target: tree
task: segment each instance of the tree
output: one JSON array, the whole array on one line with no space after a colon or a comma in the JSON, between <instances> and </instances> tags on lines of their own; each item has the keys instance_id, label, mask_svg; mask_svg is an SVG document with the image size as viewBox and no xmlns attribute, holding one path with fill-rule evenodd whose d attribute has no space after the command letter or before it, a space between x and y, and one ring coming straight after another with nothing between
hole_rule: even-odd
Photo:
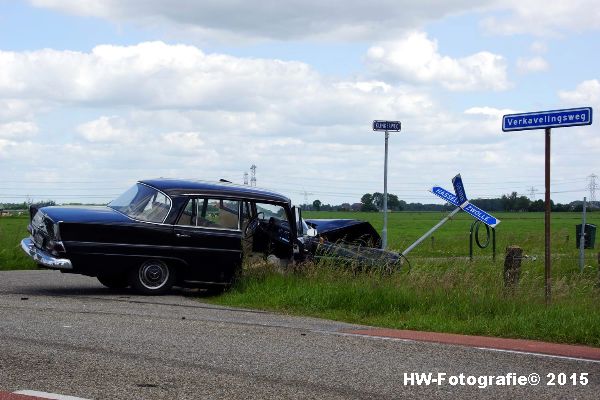
<instances>
[{"instance_id":1,"label":"tree","mask_svg":"<svg viewBox=\"0 0 600 400\"><path fill-rule=\"evenodd\" d=\"M367 193L361 197L361 211L377 211L377 207L373 204L373 197L371 194Z\"/></svg>"},{"instance_id":2,"label":"tree","mask_svg":"<svg viewBox=\"0 0 600 400\"><path fill-rule=\"evenodd\" d=\"M317 199L313 201L313 207L316 211L320 211L321 205L322 205L321 201Z\"/></svg>"},{"instance_id":3,"label":"tree","mask_svg":"<svg viewBox=\"0 0 600 400\"><path fill-rule=\"evenodd\" d=\"M518 210L518 196L517 192L513 192L509 195L503 195L501 199L502 205L504 211L514 211Z\"/></svg>"},{"instance_id":4,"label":"tree","mask_svg":"<svg viewBox=\"0 0 600 400\"><path fill-rule=\"evenodd\" d=\"M402 211L403 208L397 195L392 194L388 194L388 209L395 211Z\"/></svg>"},{"instance_id":5,"label":"tree","mask_svg":"<svg viewBox=\"0 0 600 400\"><path fill-rule=\"evenodd\" d=\"M376 206L378 210L383 210L383 201L384 197L382 193L378 192L376 192L372 194L372 203Z\"/></svg>"},{"instance_id":6,"label":"tree","mask_svg":"<svg viewBox=\"0 0 600 400\"><path fill-rule=\"evenodd\" d=\"M535 212L543 212L545 209L545 205L544 200L538 199L530 204L528 208L528 211Z\"/></svg>"},{"instance_id":7,"label":"tree","mask_svg":"<svg viewBox=\"0 0 600 400\"><path fill-rule=\"evenodd\" d=\"M515 211L527 211L531 203L530 199L525 196L521 196L516 199L515 204Z\"/></svg>"},{"instance_id":8,"label":"tree","mask_svg":"<svg viewBox=\"0 0 600 400\"><path fill-rule=\"evenodd\" d=\"M387 204L388 210L397 211L401 211L403 208L400 203L398 196L388 193L387 196ZM383 210L384 202L384 194L378 192L372 193L372 202L378 210Z\"/></svg>"}]
</instances>

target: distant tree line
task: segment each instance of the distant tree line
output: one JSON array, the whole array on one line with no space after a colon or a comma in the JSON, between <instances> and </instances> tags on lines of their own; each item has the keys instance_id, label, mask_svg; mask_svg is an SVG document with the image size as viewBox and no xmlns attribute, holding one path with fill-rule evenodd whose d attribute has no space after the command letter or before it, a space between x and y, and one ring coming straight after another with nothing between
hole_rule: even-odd
<instances>
[{"instance_id":1,"label":"distant tree line","mask_svg":"<svg viewBox=\"0 0 600 400\"><path fill-rule=\"evenodd\" d=\"M0 210L7 210L5 211L14 210L28 210L31 204L35 204L37 207L54 206L56 205L56 202L52 200L48 200L39 202L31 203L27 202L17 203L0 203Z\"/></svg>"},{"instance_id":2,"label":"distant tree line","mask_svg":"<svg viewBox=\"0 0 600 400\"><path fill-rule=\"evenodd\" d=\"M545 210L544 200L540 199L532 201L527 196L519 196L517 192L503 195L499 198L484 199L480 198L469 200L473 204L487 211L541 212ZM359 203L343 203L338 205L324 204L318 199L309 204L304 204L300 206L302 210L317 211L356 211L375 212L382 211L384 195L378 192L373 193L367 193L362 196ZM409 203L399 199L397 195L388 193L388 210L393 211L451 211L455 206L447 204L435 204ZM582 201L575 201L565 204L551 202L551 211L556 212L565 212L570 211L581 212L583 207ZM0 203L0 211L21 210L27 210L32 203L28 202L20 203ZM38 207L53 206L57 203L52 200L47 200L33 203ZM588 203L587 210L591 211L600 209L600 202ZM82 203L70 203L67 205L82 205Z\"/></svg>"},{"instance_id":3,"label":"distant tree line","mask_svg":"<svg viewBox=\"0 0 600 400\"><path fill-rule=\"evenodd\" d=\"M497 198L483 199L481 198L468 200L473 204L487 211L532 212L543 212L545 208L544 200L540 199L536 200L532 200L525 196L519 196L517 192L513 192ZM345 203L338 205L323 204L320 200L316 200L311 204L305 204L301 205L302 210L321 211L356 211L377 212L383 210L383 204L384 194L377 192L373 193L367 193L362 196L359 203ZM411 203L399 199L397 195L388 193L388 210L393 211L451 211L455 206L448 204L433 204ZM551 202L551 210L554 212L581 211L583 206L581 201L576 201L565 204ZM600 202L588 203L588 211L600 209Z\"/></svg>"}]
</instances>

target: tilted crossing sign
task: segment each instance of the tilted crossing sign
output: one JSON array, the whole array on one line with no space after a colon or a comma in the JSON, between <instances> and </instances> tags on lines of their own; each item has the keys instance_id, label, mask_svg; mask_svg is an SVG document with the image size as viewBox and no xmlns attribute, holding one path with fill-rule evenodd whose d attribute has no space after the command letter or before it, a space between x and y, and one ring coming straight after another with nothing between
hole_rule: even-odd
<instances>
[{"instance_id":1,"label":"tilted crossing sign","mask_svg":"<svg viewBox=\"0 0 600 400\"><path fill-rule=\"evenodd\" d=\"M456 207L460 207L460 204L458 200L458 197L452 193L438 186L434 186L431 190L431 192L446 201L456 206Z\"/></svg>"},{"instance_id":2,"label":"tilted crossing sign","mask_svg":"<svg viewBox=\"0 0 600 400\"><path fill-rule=\"evenodd\" d=\"M449 203L453 204L456 208L427 232L414 242L405 250L400 254L406 255L449 220L457 213L461 210L465 211L472 216L490 227L495 228L501 221L483 210L475 206L468 201L466 195L460 174L458 174L452 180L456 193L455 194L439 186L435 186L430 189L432 193Z\"/></svg>"},{"instance_id":3,"label":"tilted crossing sign","mask_svg":"<svg viewBox=\"0 0 600 400\"><path fill-rule=\"evenodd\" d=\"M467 200L466 192L465 191L460 174L457 174L452 180L453 186L455 190L456 195L460 204L464 204Z\"/></svg>"},{"instance_id":4,"label":"tilted crossing sign","mask_svg":"<svg viewBox=\"0 0 600 400\"><path fill-rule=\"evenodd\" d=\"M467 202L467 204L461 207L463 210L477 219L483 222L487 225L493 228L501 222L499 220L471 203Z\"/></svg>"},{"instance_id":5,"label":"tilted crossing sign","mask_svg":"<svg viewBox=\"0 0 600 400\"><path fill-rule=\"evenodd\" d=\"M454 194L449 191L438 186L432 187L431 192L437 196L461 209L475 218L481 221L494 229L500 222L500 220L476 206L470 203L466 197L460 173L453 178L453 184L457 193L458 194Z\"/></svg>"}]
</instances>

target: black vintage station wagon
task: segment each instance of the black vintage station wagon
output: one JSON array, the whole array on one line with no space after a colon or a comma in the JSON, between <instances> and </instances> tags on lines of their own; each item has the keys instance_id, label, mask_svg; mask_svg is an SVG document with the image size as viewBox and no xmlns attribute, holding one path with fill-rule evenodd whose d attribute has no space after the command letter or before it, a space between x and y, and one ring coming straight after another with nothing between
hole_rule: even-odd
<instances>
[{"instance_id":1,"label":"black vintage station wagon","mask_svg":"<svg viewBox=\"0 0 600 400\"><path fill-rule=\"evenodd\" d=\"M243 258L260 257L283 266L306 258L323 242L324 236L317 238L317 228L322 233L328 233L333 240L346 239L366 239L376 247L380 237L370 224L354 220L302 220L299 208L292 207L289 198L271 191L223 182L208 182L168 179L142 180L106 206L92 207L47 207L31 209L30 237L22 240L21 247L42 267L96 277L104 285L110 288L123 288L130 286L143 294L162 294L174 286L202 286L214 289L224 288L232 283L241 270Z\"/></svg>"}]
</instances>

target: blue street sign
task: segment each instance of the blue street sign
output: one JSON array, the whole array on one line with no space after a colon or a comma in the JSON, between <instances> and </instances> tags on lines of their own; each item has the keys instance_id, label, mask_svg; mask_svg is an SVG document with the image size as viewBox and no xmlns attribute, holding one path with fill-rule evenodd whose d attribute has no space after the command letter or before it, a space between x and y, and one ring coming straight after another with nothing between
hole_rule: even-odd
<instances>
[{"instance_id":1,"label":"blue street sign","mask_svg":"<svg viewBox=\"0 0 600 400\"><path fill-rule=\"evenodd\" d=\"M436 186L434 186L431 190L431 192L446 201L460 208L460 204L458 199L457 196L446 190L440 187Z\"/></svg>"},{"instance_id":2,"label":"blue street sign","mask_svg":"<svg viewBox=\"0 0 600 400\"><path fill-rule=\"evenodd\" d=\"M472 204L467 202L467 204L461 207L464 211L493 228L501 221L496 218L477 207Z\"/></svg>"},{"instance_id":3,"label":"blue street sign","mask_svg":"<svg viewBox=\"0 0 600 400\"><path fill-rule=\"evenodd\" d=\"M592 107L579 108L556 110L533 112L517 114L503 115L502 131L513 131L537 129L588 125L592 124Z\"/></svg>"},{"instance_id":4,"label":"blue street sign","mask_svg":"<svg viewBox=\"0 0 600 400\"><path fill-rule=\"evenodd\" d=\"M434 186L431 190L432 193L446 201L460 208L464 211L488 225L493 228L500 223L500 220L494 217L481 209L466 201L462 203L459 203L459 198L452 193L438 186Z\"/></svg>"},{"instance_id":5,"label":"blue street sign","mask_svg":"<svg viewBox=\"0 0 600 400\"><path fill-rule=\"evenodd\" d=\"M457 174L452 180L452 181L456 195L460 204L462 205L467 202L467 198L463 183L460 174Z\"/></svg>"},{"instance_id":6,"label":"blue street sign","mask_svg":"<svg viewBox=\"0 0 600 400\"><path fill-rule=\"evenodd\" d=\"M401 125L400 121L390 121L374 120L373 123L373 130L376 131L400 131L401 129Z\"/></svg>"}]
</instances>

